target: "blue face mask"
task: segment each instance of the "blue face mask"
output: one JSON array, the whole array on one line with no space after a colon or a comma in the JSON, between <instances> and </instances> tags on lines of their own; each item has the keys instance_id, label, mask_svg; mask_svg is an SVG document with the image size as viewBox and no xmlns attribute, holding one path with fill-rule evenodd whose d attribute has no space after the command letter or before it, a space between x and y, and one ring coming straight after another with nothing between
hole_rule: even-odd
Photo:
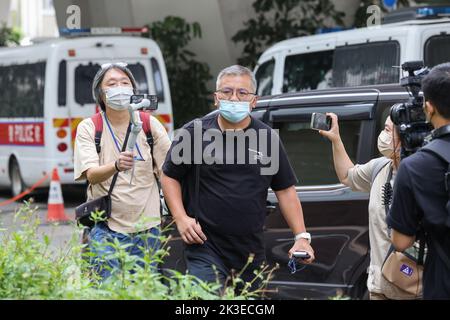
<instances>
[{"instance_id":1,"label":"blue face mask","mask_svg":"<svg viewBox=\"0 0 450 320\"><path fill-rule=\"evenodd\" d=\"M232 123L238 123L243 120L249 115L250 111L250 102L246 101L235 101L223 100L219 100L219 109L220 115L228 121Z\"/></svg>"}]
</instances>

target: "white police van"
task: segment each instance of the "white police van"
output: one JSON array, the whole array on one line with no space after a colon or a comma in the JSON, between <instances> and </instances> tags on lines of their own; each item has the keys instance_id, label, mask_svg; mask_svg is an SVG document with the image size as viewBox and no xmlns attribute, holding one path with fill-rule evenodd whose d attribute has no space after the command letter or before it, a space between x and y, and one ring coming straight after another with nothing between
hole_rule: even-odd
<instances>
[{"instance_id":1,"label":"white police van","mask_svg":"<svg viewBox=\"0 0 450 320\"><path fill-rule=\"evenodd\" d=\"M398 10L386 16L382 25L375 27L355 29L295 38L279 42L265 51L259 59L255 70L258 86L257 92L260 96L338 87L352 87L369 85L398 83L401 76L401 69L392 66L399 66L406 61L419 60L424 60L425 65L430 67L443 62L450 61L450 6L436 6L434 7L417 7Z\"/></svg>"},{"instance_id":2,"label":"white police van","mask_svg":"<svg viewBox=\"0 0 450 320\"><path fill-rule=\"evenodd\" d=\"M62 184L73 184L73 148L77 126L84 118L89 117L99 110L93 100L91 87L94 76L102 64L121 61L126 62L136 79L139 92L159 95L159 108L154 114L171 134L173 130L173 118L170 91L164 61L159 46L152 40L140 37L132 37L122 34L127 32L134 33L146 30L124 29L115 30L116 35L100 35L103 31L109 34L111 30L93 29L77 29L78 34L91 34L83 37L59 38L31 46L0 49L0 186L10 186L14 196L20 194L27 186L31 186L56 167ZM41 187L45 187L49 184L47 180Z\"/></svg>"}]
</instances>

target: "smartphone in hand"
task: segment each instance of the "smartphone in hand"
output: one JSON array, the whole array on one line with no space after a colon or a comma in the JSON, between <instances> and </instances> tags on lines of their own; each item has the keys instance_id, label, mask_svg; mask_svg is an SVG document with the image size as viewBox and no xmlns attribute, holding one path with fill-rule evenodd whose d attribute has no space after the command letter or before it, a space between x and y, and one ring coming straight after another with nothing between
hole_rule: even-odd
<instances>
[{"instance_id":1,"label":"smartphone in hand","mask_svg":"<svg viewBox=\"0 0 450 320\"><path fill-rule=\"evenodd\" d=\"M130 99L130 103L138 104L139 103L144 99L148 99L150 102L150 106L145 108L147 110L157 110L158 106L158 98L156 95L142 94L134 94L136 95L132 95Z\"/></svg>"},{"instance_id":2,"label":"smartphone in hand","mask_svg":"<svg viewBox=\"0 0 450 320\"><path fill-rule=\"evenodd\" d=\"M305 251L296 251L293 253L293 257L301 259L309 259L310 257L309 253Z\"/></svg>"},{"instance_id":3,"label":"smartphone in hand","mask_svg":"<svg viewBox=\"0 0 450 320\"><path fill-rule=\"evenodd\" d=\"M326 115L327 114L319 113L312 113L310 127L315 130L320 130L329 131L331 128L331 121L332 121L331 117Z\"/></svg>"}]
</instances>

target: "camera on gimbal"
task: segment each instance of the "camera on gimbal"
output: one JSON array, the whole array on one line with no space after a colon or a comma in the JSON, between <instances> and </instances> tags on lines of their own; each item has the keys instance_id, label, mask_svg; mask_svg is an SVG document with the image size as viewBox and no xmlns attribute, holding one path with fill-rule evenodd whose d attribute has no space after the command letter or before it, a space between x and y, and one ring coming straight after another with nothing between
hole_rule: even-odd
<instances>
[{"instance_id":1,"label":"camera on gimbal","mask_svg":"<svg viewBox=\"0 0 450 320\"><path fill-rule=\"evenodd\" d=\"M401 86L405 87L411 96L407 102L395 104L391 107L390 116L393 122L397 127L402 145L401 154L402 159L412 154L422 147L426 136L430 134L432 127L426 120L423 110L423 96L420 94L422 78L429 73L429 69L423 65L423 61L412 61L402 64L402 70L408 72L408 76L402 78L400 82Z\"/></svg>"}]
</instances>

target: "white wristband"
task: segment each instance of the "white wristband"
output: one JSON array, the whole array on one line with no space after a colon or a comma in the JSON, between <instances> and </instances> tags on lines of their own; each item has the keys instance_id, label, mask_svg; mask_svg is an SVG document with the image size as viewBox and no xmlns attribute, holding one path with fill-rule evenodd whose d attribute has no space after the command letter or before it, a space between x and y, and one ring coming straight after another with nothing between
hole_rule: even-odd
<instances>
[{"instance_id":1,"label":"white wristband","mask_svg":"<svg viewBox=\"0 0 450 320\"><path fill-rule=\"evenodd\" d=\"M300 239L306 239L310 245L311 241L311 237L310 233L306 232L304 232L296 234L294 238L296 242L297 241Z\"/></svg>"}]
</instances>

